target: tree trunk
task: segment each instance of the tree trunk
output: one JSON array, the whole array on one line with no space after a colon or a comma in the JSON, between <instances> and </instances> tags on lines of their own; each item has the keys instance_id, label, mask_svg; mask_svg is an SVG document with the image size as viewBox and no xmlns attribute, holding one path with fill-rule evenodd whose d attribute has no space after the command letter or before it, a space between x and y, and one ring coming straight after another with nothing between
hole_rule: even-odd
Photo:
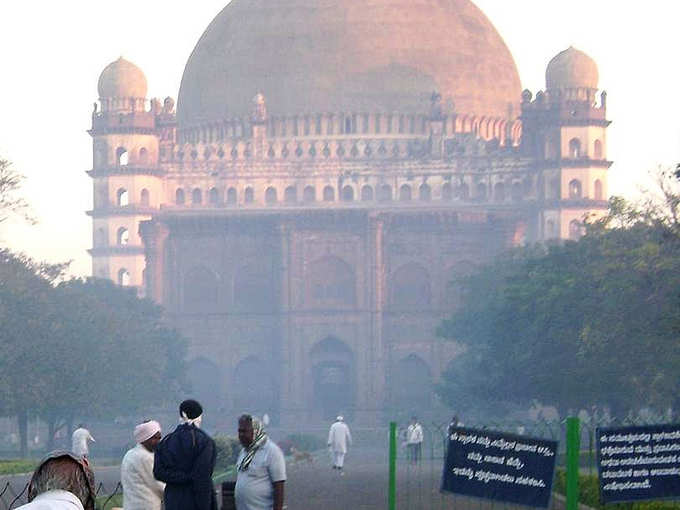
<instances>
[{"instance_id":1,"label":"tree trunk","mask_svg":"<svg viewBox=\"0 0 680 510\"><path fill-rule=\"evenodd\" d=\"M20 409L17 415L18 424L20 439L20 457L25 459L28 455L28 430L27 432L28 424L28 414L26 409Z\"/></svg>"}]
</instances>

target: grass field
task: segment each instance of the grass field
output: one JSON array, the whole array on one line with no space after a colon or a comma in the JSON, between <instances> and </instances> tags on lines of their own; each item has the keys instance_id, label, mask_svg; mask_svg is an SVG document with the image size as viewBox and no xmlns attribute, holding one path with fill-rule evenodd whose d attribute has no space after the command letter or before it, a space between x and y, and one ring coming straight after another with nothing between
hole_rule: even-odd
<instances>
[{"instance_id":1,"label":"grass field","mask_svg":"<svg viewBox=\"0 0 680 510\"><path fill-rule=\"evenodd\" d=\"M0 475L11 475L23 473L32 472L37 464L37 461L33 460L7 459L9 460L0 460Z\"/></svg>"}]
</instances>

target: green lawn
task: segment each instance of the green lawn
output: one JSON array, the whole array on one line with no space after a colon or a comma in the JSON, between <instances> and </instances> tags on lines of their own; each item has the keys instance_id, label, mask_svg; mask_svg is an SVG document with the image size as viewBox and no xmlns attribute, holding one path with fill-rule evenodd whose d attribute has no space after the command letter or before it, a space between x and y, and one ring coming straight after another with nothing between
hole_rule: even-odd
<instances>
[{"instance_id":1,"label":"green lawn","mask_svg":"<svg viewBox=\"0 0 680 510\"><path fill-rule=\"evenodd\" d=\"M123 494L117 494L112 497L110 501L106 502L109 496L107 495L98 497L96 501L96 510L109 510L112 508L118 507L123 508ZM106 506L103 505L106 503Z\"/></svg>"},{"instance_id":2,"label":"green lawn","mask_svg":"<svg viewBox=\"0 0 680 510\"><path fill-rule=\"evenodd\" d=\"M34 460L6 459L4 460L0 460L0 475L10 475L31 472L34 470L38 462Z\"/></svg>"}]
</instances>

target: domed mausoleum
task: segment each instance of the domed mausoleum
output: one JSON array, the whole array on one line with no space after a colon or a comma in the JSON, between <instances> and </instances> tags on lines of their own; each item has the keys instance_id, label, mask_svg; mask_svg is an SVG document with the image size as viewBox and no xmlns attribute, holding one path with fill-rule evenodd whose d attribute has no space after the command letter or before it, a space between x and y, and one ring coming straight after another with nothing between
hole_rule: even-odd
<instances>
[{"instance_id":1,"label":"domed mausoleum","mask_svg":"<svg viewBox=\"0 0 680 510\"><path fill-rule=\"evenodd\" d=\"M94 206L93 211L93 274L132 287L165 307L169 321L190 339L189 358L195 396L227 418L245 411L270 414L279 425L321 422L340 413L366 426L410 414L434 417L444 413L432 389L460 350L457 345L436 339L436 325L462 302L454 280L509 247L524 243L578 238L584 217L606 211L608 161L606 157L606 94L598 90L598 66L584 53L572 47L560 53L547 66L545 91L523 92L512 55L487 17L470 0L232 0L204 31L186 65L177 101L148 99L146 77L137 66L121 58L107 66L99 79L99 99L92 114Z\"/></svg>"}]
</instances>

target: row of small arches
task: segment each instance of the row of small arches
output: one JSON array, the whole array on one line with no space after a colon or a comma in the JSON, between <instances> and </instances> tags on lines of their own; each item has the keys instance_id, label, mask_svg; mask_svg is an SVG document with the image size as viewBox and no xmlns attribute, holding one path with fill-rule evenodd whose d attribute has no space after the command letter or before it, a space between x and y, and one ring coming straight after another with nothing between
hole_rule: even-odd
<instances>
[{"instance_id":1,"label":"row of small arches","mask_svg":"<svg viewBox=\"0 0 680 510\"><path fill-rule=\"evenodd\" d=\"M146 148L142 148L134 153L132 153L122 146L116 149L116 166L122 167L134 164L137 166L145 166L150 163L149 153Z\"/></svg>"},{"instance_id":2,"label":"row of small arches","mask_svg":"<svg viewBox=\"0 0 680 510\"><path fill-rule=\"evenodd\" d=\"M374 187L370 185L365 185L360 188L357 196L354 187L349 185L342 186L337 194L341 202L365 201L376 201L386 202L396 200L406 202L416 199L423 201L431 201L433 197L431 185L424 183L418 186L413 186L406 184L400 185L395 198L392 186L385 184ZM441 187L441 200L468 199L486 200L489 195L489 185L485 183L478 183L474 188L474 195L471 195L470 185L463 183L454 187L451 183L444 183ZM505 183L499 182L492 186L492 197L494 201L501 202L507 200L508 196L516 201L520 201L528 191L529 184L516 182L511 185L509 194ZM276 187L270 186L264 190L264 202L269 205L280 203L279 193ZM283 197L283 203L292 204L298 202L298 188L294 186L289 186L284 189ZM305 186L302 192L302 202L309 203L317 201L317 189L313 186ZM325 202L336 202L336 187L328 185L322 188L321 200ZM194 188L189 195L191 205L202 205L204 201L203 189ZM221 203L219 190L213 187L208 190L207 203L211 205L217 205ZM226 192L225 200L226 204L234 205L238 203L238 193L235 187L229 187ZM175 195L175 205L183 205L187 204L187 192L182 188L177 188ZM246 187L243 191L243 202L248 203L254 203L256 199L254 187Z\"/></svg>"}]
</instances>

